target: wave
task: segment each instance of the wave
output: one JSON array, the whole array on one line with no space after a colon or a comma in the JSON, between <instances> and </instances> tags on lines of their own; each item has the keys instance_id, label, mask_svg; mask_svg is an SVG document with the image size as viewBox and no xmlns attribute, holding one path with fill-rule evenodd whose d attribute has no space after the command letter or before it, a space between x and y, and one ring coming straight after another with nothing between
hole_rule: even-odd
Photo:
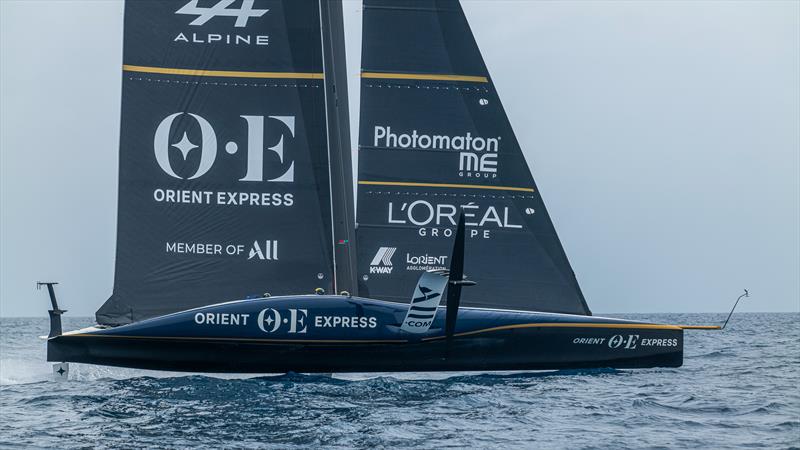
<instances>
[{"instance_id":1,"label":"wave","mask_svg":"<svg viewBox=\"0 0 800 450\"><path fill-rule=\"evenodd\" d=\"M0 370L0 447L30 448L140 447L351 448L361 447L476 448L633 448L709 447L714 448L797 448L800 402L797 344L800 340L797 314L789 315L741 315L734 327L721 334L687 333L687 348L698 354L687 356L684 368L633 370L582 370L529 372L363 373L322 375L318 374L228 375L162 372L70 364L70 382L54 382L38 335L46 322L2 322ZM688 323L707 323L705 315L681 316ZM754 336L775 346L758 348L749 344ZM671 315L658 320L672 323Z\"/></svg>"}]
</instances>

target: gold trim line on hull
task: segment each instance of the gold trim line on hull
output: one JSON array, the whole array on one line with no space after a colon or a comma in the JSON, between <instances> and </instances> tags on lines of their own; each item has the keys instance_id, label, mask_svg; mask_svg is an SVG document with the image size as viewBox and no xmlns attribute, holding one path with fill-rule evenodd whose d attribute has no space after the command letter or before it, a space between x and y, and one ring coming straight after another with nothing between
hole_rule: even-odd
<instances>
[{"instance_id":1,"label":"gold trim line on hull","mask_svg":"<svg viewBox=\"0 0 800 450\"><path fill-rule=\"evenodd\" d=\"M109 338L145 339L158 340L199 340L212 341L216 340L249 342L280 343L305 343L338 344L351 343L355 344L374 343L408 343L410 340L395 340L389 339L379 340L334 340L272 339L250 338L202 337L147 336L111 335L105 334L82 333L78 334L62 335L67 337L71 336L80 337ZM594 328L617 329L636 329L683 330L683 326L652 324L625 324L603 323L527 323L501 326L459 333L455 333L454 337L458 337L503 330L533 328ZM421 339L423 341L445 339L445 336L434 336ZM717 329L715 328L702 328L706 329Z\"/></svg>"},{"instance_id":2,"label":"gold trim line on hull","mask_svg":"<svg viewBox=\"0 0 800 450\"><path fill-rule=\"evenodd\" d=\"M277 72L230 71L224 70L213 70L193 69L175 68L155 67L131 65L124 64L122 67L124 71L132 72L156 74L179 75L207 77L244 78L271 79L324 79L324 73Z\"/></svg>"},{"instance_id":3,"label":"gold trim line on hull","mask_svg":"<svg viewBox=\"0 0 800 450\"><path fill-rule=\"evenodd\" d=\"M402 73L361 72L361 78L370 79L390 79L413 80L438 81L456 81L482 83L488 83L489 81L487 77L482 76L460 75L438 74L424 74Z\"/></svg>"},{"instance_id":4,"label":"gold trim line on hull","mask_svg":"<svg viewBox=\"0 0 800 450\"><path fill-rule=\"evenodd\" d=\"M671 330L682 330L680 326L670 325L648 324L624 324L602 323L530 323L528 324L522 324L508 325L454 334L454 337L465 336L489 332L514 329L531 328L601 328L624 329L648 329ZM433 340L446 338L444 336L434 336L436 337L423 338L423 341Z\"/></svg>"},{"instance_id":5,"label":"gold trim line on hull","mask_svg":"<svg viewBox=\"0 0 800 450\"><path fill-rule=\"evenodd\" d=\"M479 185L461 184L431 183L409 182L374 181L358 181L359 185L391 186L414 187L456 188L475 189L510 191L534 192L533 188L502 186Z\"/></svg>"}]
</instances>

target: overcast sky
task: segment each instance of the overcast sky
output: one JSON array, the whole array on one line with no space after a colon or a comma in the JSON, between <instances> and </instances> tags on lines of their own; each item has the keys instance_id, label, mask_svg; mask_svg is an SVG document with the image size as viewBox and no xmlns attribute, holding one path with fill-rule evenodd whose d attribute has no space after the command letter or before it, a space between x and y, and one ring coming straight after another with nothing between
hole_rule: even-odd
<instances>
[{"instance_id":1,"label":"overcast sky","mask_svg":"<svg viewBox=\"0 0 800 450\"><path fill-rule=\"evenodd\" d=\"M745 311L800 311L800 1L601 2L469 1L462 2L495 83L591 308L596 312L695 312L726 311L744 287L754 295L740 308ZM123 4L117 1L0 0L0 173L2 218L0 225L0 316L45 316L47 294L33 290L35 280L58 280L62 305L74 316L90 316L111 294L114 264ZM357 118L361 6L356 0L345 2L352 118ZM357 137L357 123L353 120L352 135Z\"/></svg>"}]
</instances>

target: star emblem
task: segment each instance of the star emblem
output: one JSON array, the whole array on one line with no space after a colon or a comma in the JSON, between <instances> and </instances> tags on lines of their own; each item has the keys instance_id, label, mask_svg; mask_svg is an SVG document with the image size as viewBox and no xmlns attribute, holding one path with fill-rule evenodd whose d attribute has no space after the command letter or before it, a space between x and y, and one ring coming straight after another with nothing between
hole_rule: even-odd
<instances>
[{"instance_id":1,"label":"star emblem","mask_svg":"<svg viewBox=\"0 0 800 450\"><path fill-rule=\"evenodd\" d=\"M64 371L63 367L60 367L58 371L57 372L61 377L65 373L65 369Z\"/></svg>"},{"instance_id":2,"label":"star emblem","mask_svg":"<svg viewBox=\"0 0 800 450\"><path fill-rule=\"evenodd\" d=\"M265 321L269 327L270 326L271 326L274 321L272 317L268 317Z\"/></svg>"},{"instance_id":3,"label":"star emblem","mask_svg":"<svg viewBox=\"0 0 800 450\"><path fill-rule=\"evenodd\" d=\"M190 151L198 147L198 146L194 144L189 140L186 132L184 132L183 136L180 142L171 145L181 151L182 154L185 160L186 159Z\"/></svg>"}]
</instances>

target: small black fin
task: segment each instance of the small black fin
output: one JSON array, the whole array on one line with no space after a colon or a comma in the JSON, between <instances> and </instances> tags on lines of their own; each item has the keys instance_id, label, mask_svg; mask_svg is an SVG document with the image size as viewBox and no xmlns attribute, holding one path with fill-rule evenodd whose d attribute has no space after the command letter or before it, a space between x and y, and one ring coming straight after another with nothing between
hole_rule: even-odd
<instances>
[{"instance_id":1,"label":"small black fin","mask_svg":"<svg viewBox=\"0 0 800 450\"><path fill-rule=\"evenodd\" d=\"M465 216L463 211L461 211L459 218L450 267L447 293L445 335L449 343L454 334L461 297L461 291L463 286L472 286L476 284L474 281L467 280L464 276L465 227Z\"/></svg>"}]
</instances>

